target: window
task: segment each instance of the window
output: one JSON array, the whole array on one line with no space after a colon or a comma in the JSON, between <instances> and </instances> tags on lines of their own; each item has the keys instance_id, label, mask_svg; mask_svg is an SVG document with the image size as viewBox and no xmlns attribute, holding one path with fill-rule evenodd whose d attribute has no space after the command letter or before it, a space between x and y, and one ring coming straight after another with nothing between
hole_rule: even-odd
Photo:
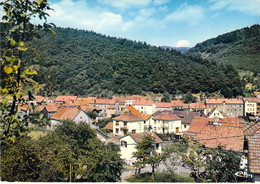
<instances>
[{"instance_id":1,"label":"window","mask_svg":"<svg viewBox=\"0 0 260 184\"><path fill-rule=\"evenodd\" d=\"M127 122L124 122L124 126L127 126Z\"/></svg>"},{"instance_id":2,"label":"window","mask_svg":"<svg viewBox=\"0 0 260 184\"><path fill-rule=\"evenodd\" d=\"M125 141L121 141L121 147L123 147L127 148L127 142Z\"/></svg>"},{"instance_id":3,"label":"window","mask_svg":"<svg viewBox=\"0 0 260 184\"><path fill-rule=\"evenodd\" d=\"M156 143L156 149L159 149L159 143Z\"/></svg>"},{"instance_id":4,"label":"window","mask_svg":"<svg viewBox=\"0 0 260 184\"><path fill-rule=\"evenodd\" d=\"M117 127L116 129L116 134L120 133L119 132L119 129Z\"/></svg>"},{"instance_id":5,"label":"window","mask_svg":"<svg viewBox=\"0 0 260 184\"><path fill-rule=\"evenodd\" d=\"M82 116L79 118L82 119Z\"/></svg>"},{"instance_id":6,"label":"window","mask_svg":"<svg viewBox=\"0 0 260 184\"><path fill-rule=\"evenodd\" d=\"M176 133L180 132L179 131L179 127L176 127Z\"/></svg>"},{"instance_id":7,"label":"window","mask_svg":"<svg viewBox=\"0 0 260 184\"><path fill-rule=\"evenodd\" d=\"M143 107L140 108L143 109Z\"/></svg>"},{"instance_id":8,"label":"window","mask_svg":"<svg viewBox=\"0 0 260 184\"><path fill-rule=\"evenodd\" d=\"M188 125L184 125L184 128L188 127L186 126Z\"/></svg>"},{"instance_id":9,"label":"window","mask_svg":"<svg viewBox=\"0 0 260 184\"><path fill-rule=\"evenodd\" d=\"M119 121L116 121L116 125L119 125Z\"/></svg>"},{"instance_id":10,"label":"window","mask_svg":"<svg viewBox=\"0 0 260 184\"><path fill-rule=\"evenodd\" d=\"M132 132L132 134L135 134L136 133L136 129L133 129Z\"/></svg>"}]
</instances>

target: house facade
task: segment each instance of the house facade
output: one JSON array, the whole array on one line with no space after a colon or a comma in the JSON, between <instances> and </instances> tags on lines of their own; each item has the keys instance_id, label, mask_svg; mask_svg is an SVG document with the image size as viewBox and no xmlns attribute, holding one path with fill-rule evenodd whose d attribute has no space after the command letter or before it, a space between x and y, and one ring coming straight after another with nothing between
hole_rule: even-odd
<instances>
[{"instance_id":1,"label":"house facade","mask_svg":"<svg viewBox=\"0 0 260 184\"><path fill-rule=\"evenodd\" d=\"M244 103L244 116L251 115L257 116L255 115L260 114L260 98L245 98L243 99Z\"/></svg>"},{"instance_id":2,"label":"house facade","mask_svg":"<svg viewBox=\"0 0 260 184\"><path fill-rule=\"evenodd\" d=\"M150 135L153 137L154 137L156 152L160 154L162 153L162 143L163 141L154 133L151 132L147 133L141 133L131 134L131 133L128 135L120 138L120 146L121 158L125 160L125 162L129 165L133 165L136 161L135 157L134 159L133 157L133 153L137 151L136 147L137 143L141 141L144 136L149 134Z\"/></svg>"},{"instance_id":3,"label":"house facade","mask_svg":"<svg viewBox=\"0 0 260 184\"><path fill-rule=\"evenodd\" d=\"M153 114L155 112L156 108L155 102L152 100L136 100L135 102L134 100L133 107L134 107L140 112L146 114Z\"/></svg>"},{"instance_id":4,"label":"house facade","mask_svg":"<svg viewBox=\"0 0 260 184\"><path fill-rule=\"evenodd\" d=\"M162 134L170 133L174 133L178 135L180 135L182 134L181 119L181 118L170 112L164 112L166 111L162 112L161 112L155 116L152 117L151 130L153 132L159 133Z\"/></svg>"},{"instance_id":5,"label":"house facade","mask_svg":"<svg viewBox=\"0 0 260 184\"><path fill-rule=\"evenodd\" d=\"M242 100L236 99L207 99L205 100L206 112L205 110L206 115L214 108L221 112L225 113L226 116L231 117L236 117L243 116L244 112L244 104Z\"/></svg>"},{"instance_id":6,"label":"house facade","mask_svg":"<svg viewBox=\"0 0 260 184\"><path fill-rule=\"evenodd\" d=\"M49 128L53 130L62 120L72 120L76 122L76 123L83 122L88 124L92 127L95 127L92 124L92 120L83 110L76 108L61 108L52 116L51 121L51 126Z\"/></svg>"},{"instance_id":7,"label":"house facade","mask_svg":"<svg viewBox=\"0 0 260 184\"><path fill-rule=\"evenodd\" d=\"M121 115L114 118L113 119L113 134L117 136L125 136L130 133L134 134L137 133L143 133L144 131L145 119L137 115L135 115L131 113L125 113Z\"/></svg>"}]
</instances>

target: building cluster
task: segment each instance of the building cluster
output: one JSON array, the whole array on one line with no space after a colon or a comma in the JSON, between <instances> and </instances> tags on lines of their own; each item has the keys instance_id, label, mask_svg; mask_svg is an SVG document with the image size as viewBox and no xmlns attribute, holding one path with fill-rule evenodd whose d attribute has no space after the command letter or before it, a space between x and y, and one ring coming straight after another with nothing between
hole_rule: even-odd
<instances>
[{"instance_id":1,"label":"building cluster","mask_svg":"<svg viewBox=\"0 0 260 184\"><path fill-rule=\"evenodd\" d=\"M141 139L144 135L149 134L155 138L155 143L158 153L161 153L165 142L160 139L158 135L163 134L173 134L178 139L192 137L202 143L207 147L213 148L222 145L225 149L235 151L241 154L244 159L242 162L245 168L249 163L249 172L252 173L256 181L259 180L260 168L259 156L260 150L259 136L260 126L260 98L256 97L239 99L207 99L201 103L194 103L186 104L179 100L173 100L170 102L161 102L158 100L137 95L133 95L128 97L115 97L111 99L107 99L94 97L79 98L76 96L59 96L55 99L51 100L40 96L35 96L35 100L31 102L36 105L36 110L44 114L50 119L51 124L47 129L54 129L63 120L70 119L76 122L85 122L95 129L98 136L102 140L108 142L113 142L119 145L122 157L128 164L132 164L136 161L132 156L136 150L135 146ZM110 130L112 135L111 137L98 128L98 122L103 119L111 119L112 119L103 130ZM27 113L31 110L28 105L21 105L20 110ZM92 120L88 114L90 112L96 113L96 118ZM248 123L242 119L246 119L255 124L249 128ZM249 157L249 162L246 161Z\"/></svg>"}]
</instances>

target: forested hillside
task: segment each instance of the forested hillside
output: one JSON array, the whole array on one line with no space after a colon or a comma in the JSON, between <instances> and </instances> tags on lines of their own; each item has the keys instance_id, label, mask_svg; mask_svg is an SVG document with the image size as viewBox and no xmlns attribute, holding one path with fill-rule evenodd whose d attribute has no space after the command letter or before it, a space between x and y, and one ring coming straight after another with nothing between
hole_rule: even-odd
<instances>
[{"instance_id":1,"label":"forested hillside","mask_svg":"<svg viewBox=\"0 0 260 184\"><path fill-rule=\"evenodd\" d=\"M217 63L232 64L236 69L247 70L251 71L255 73L260 73L260 25L253 25L253 26L233 31L229 33L224 34L212 39L210 39L198 44L194 47L187 51L186 55L200 56L205 59L212 61L216 61Z\"/></svg>"},{"instance_id":2,"label":"forested hillside","mask_svg":"<svg viewBox=\"0 0 260 184\"><path fill-rule=\"evenodd\" d=\"M145 43L136 42L125 39L120 39L106 36L87 31L78 30L67 28L55 28L56 36L43 33L42 39L32 42L31 48L35 48L39 55L37 63L33 62L39 72L36 79L40 84L46 84L42 91L46 92L50 95L52 91L63 93L79 95L96 95L101 93L124 94L139 94L143 92L147 92L162 93L166 91L173 95L177 91L186 92L190 90L195 93L202 91L214 92L219 90L226 96L235 96L242 93L242 84L236 71L230 66L218 66L213 62L204 61L200 59L194 60L187 56L180 55L180 51L168 50L148 45ZM32 55L27 55L27 60L32 60Z\"/></svg>"}]
</instances>

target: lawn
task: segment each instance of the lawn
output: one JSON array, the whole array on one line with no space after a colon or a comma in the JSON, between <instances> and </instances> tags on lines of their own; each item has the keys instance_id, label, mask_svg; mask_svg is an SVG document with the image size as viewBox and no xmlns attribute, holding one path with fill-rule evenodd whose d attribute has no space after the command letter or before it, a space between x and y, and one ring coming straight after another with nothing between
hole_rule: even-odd
<instances>
[{"instance_id":1,"label":"lawn","mask_svg":"<svg viewBox=\"0 0 260 184\"><path fill-rule=\"evenodd\" d=\"M52 132L52 130L48 130L40 128L36 128L32 130L31 130L29 134L28 134L31 138L36 139L40 137L41 136L47 135L47 133Z\"/></svg>"}]
</instances>

